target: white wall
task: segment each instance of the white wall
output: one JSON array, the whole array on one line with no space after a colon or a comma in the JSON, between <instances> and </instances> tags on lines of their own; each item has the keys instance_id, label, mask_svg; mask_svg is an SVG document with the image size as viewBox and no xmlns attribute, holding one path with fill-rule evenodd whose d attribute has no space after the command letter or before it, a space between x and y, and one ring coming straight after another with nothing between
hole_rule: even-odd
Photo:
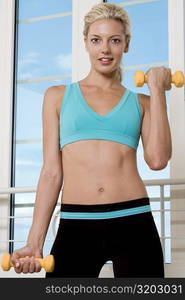
<instances>
[{"instance_id":1,"label":"white wall","mask_svg":"<svg viewBox=\"0 0 185 300\"><path fill-rule=\"evenodd\" d=\"M0 2L0 38L1 42L0 53L0 171L0 188L6 187L10 186L10 171L11 145L11 127L12 101L13 79L13 59L14 47L13 43L14 39L14 0L1 1ZM0 195L0 241L9 239L8 232L9 234L9 224L8 219L1 219L9 215L9 195ZM0 253L8 251L8 243L4 243L0 242Z\"/></svg>"},{"instance_id":2,"label":"white wall","mask_svg":"<svg viewBox=\"0 0 185 300\"><path fill-rule=\"evenodd\" d=\"M171 196L172 210L180 210L180 212L172 212L171 215L172 220L171 223L172 245L172 264L166 266L167 275L170 277L185 277L185 210L185 188L185 184L180 186L171 186ZM172 179L181 178L185 178L185 103L184 88L179 88L173 87L173 88L170 94L170 125L172 134L173 152L170 164L171 167L170 172L170 176ZM185 5L184 0L169 0L169 64L173 74L177 70L185 71L185 26L184 22L185 10Z\"/></svg>"}]
</instances>

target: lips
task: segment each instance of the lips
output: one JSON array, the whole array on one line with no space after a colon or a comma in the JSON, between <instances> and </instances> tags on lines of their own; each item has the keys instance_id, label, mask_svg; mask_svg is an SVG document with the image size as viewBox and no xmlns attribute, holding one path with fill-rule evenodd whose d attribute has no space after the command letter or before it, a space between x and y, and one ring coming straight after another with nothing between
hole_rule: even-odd
<instances>
[{"instance_id":1,"label":"lips","mask_svg":"<svg viewBox=\"0 0 185 300\"><path fill-rule=\"evenodd\" d=\"M113 60L113 59L104 60L100 59L99 60L101 65L111 65Z\"/></svg>"}]
</instances>

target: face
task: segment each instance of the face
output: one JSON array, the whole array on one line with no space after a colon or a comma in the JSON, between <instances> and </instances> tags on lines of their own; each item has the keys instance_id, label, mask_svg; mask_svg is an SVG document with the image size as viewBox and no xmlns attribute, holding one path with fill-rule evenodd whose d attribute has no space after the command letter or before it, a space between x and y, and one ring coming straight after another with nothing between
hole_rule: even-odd
<instances>
[{"instance_id":1,"label":"face","mask_svg":"<svg viewBox=\"0 0 185 300\"><path fill-rule=\"evenodd\" d=\"M98 20L91 24L87 37L84 38L86 50L88 51L92 67L96 69L101 71L108 72L116 70L120 64L122 58L122 54L128 52L129 45L127 41L123 32L123 28L121 22L116 20L108 20L104 19L102 20ZM107 62L99 60L103 57L108 57L113 59Z\"/></svg>"}]
</instances>

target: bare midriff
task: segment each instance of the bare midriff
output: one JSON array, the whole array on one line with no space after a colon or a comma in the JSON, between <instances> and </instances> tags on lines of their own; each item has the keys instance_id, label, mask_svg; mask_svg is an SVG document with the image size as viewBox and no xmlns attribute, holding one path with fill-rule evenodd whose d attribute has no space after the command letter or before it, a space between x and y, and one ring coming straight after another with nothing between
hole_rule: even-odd
<instances>
[{"instance_id":1,"label":"bare midriff","mask_svg":"<svg viewBox=\"0 0 185 300\"><path fill-rule=\"evenodd\" d=\"M146 197L148 196L145 186L138 172L137 166L136 151L134 148L121 143L105 140L90 139L88 140L82 140L73 142L65 145L61 150L63 170L63 187L61 195L61 203L78 204L102 204L133 200ZM107 107L107 100L110 100L116 96L104 92L98 95L92 88L91 93L88 93L88 89L83 88L83 92L86 99L88 98L89 104L95 110L98 105L95 99L101 99L105 98L103 107L104 109L103 113L105 113L111 109ZM119 91L117 88L117 98L120 98L123 92L123 87ZM142 98L140 96L139 98L140 105L143 118L143 107ZM60 96L57 107L58 116L60 115ZM96 113L102 114L102 109Z\"/></svg>"},{"instance_id":2,"label":"bare midriff","mask_svg":"<svg viewBox=\"0 0 185 300\"><path fill-rule=\"evenodd\" d=\"M62 203L81 204L99 204L110 203L133 200L140 198L148 197L145 186L138 172L136 157L136 150L126 145L106 140L82 140L65 145L62 150L63 172L63 181L64 181L61 200Z\"/></svg>"}]
</instances>

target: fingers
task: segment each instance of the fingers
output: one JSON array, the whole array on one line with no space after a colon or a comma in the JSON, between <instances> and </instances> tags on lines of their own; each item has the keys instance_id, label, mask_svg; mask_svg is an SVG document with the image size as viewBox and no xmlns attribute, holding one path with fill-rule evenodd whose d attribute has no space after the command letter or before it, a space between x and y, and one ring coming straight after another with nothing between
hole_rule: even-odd
<instances>
[{"instance_id":1,"label":"fingers","mask_svg":"<svg viewBox=\"0 0 185 300\"><path fill-rule=\"evenodd\" d=\"M171 90L172 86L173 85L168 85L166 88L166 90Z\"/></svg>"},{"instance_id":2,"label":"fingers","mask_svg":"<svg viewBox=\"0 0 185 300\"><path fill-rule=\"evenodd\" d=\"M31 273L35 272L35 262L33 258L31 258L30 261L29 269L29 273Z\"/></svg>"},{"instance_id":3,"label":"fingers","mask_svg":"<svg viewBox=\"0 0 185 300\"><path fill-rule=\"evenodd\" d=\"M17 265L19 265L19 260L20 256L18 251L14 251L11 256L11 261L14 266Z\"/></svg>"},{"instance_id":4,"label":"fingers","mask_svg":"<svg viewBox=\"0 0 185 300\"><path fill-rule=\"evenodd\" d=\"M22 267L21 263L17 263L14 267L15 272L19 274L20 273L22 272Z\"/></svg>"},{"instance_id":5,"label":"fingers","mask_svg":"<svg viewBox=\"0 0 185 300\"><path fill-rule=\"evenodd\" d=\"M41 268L40 262L34 257L42 257L42 253L41 253L40 249L34 249L31 247L26 246L24 247L14 251L11 256L11 261L14 267L14 269L16 273L21 273L22 271L25 275L27 273L40 272Z\"/></svg>"},{"instance_id":6,"label":"fingers","mask_svg":"<svg viewBox=\"0 0 185 300\"><path fill-rule=\"evenodd\" d=\"M163 66L161 67L155 67L151 68L145 73L147 76L147 83L150 88L154 87L154 86L164 90L171 90L172 86L171 84L172 82L171 77L172 79L171 70L171 69Z\"/></svg>"},{"instance_id":7,"label":"fingers","mask_svg":"<svg viewBox=\"0 0 185 300\"><path fill-rule=\"evenodd\" d=\"M40 272L42 268L41 267L40 263L37 261L35 261L35 272Z\"/></svg>"},{"instance_id":8,"label":"fingers","mask_svg":"<svg viewBox=\"0 0 185 300\"><path fill-rule=\"evenodd\" d=\"M41 268L41 266L39 262L33 257L26 257L19 260L19 266L17 267L15 266L14 268L15 272L19 274L19 273L23 272L25 274L29 273L40 272Z\"/></svg>"},{"instance_id":9,"label":"fingers","mask_svg":"<svg viewBox=\"0 0 185 300\"><path fill-rule=\"evenodd\" d=\"M171 90L172 86L172 85L171 82L172 84L172 80L171 69L170 68L166 68L166 72L167 82L166 90Z\"/></svg>"}]
</instances>

